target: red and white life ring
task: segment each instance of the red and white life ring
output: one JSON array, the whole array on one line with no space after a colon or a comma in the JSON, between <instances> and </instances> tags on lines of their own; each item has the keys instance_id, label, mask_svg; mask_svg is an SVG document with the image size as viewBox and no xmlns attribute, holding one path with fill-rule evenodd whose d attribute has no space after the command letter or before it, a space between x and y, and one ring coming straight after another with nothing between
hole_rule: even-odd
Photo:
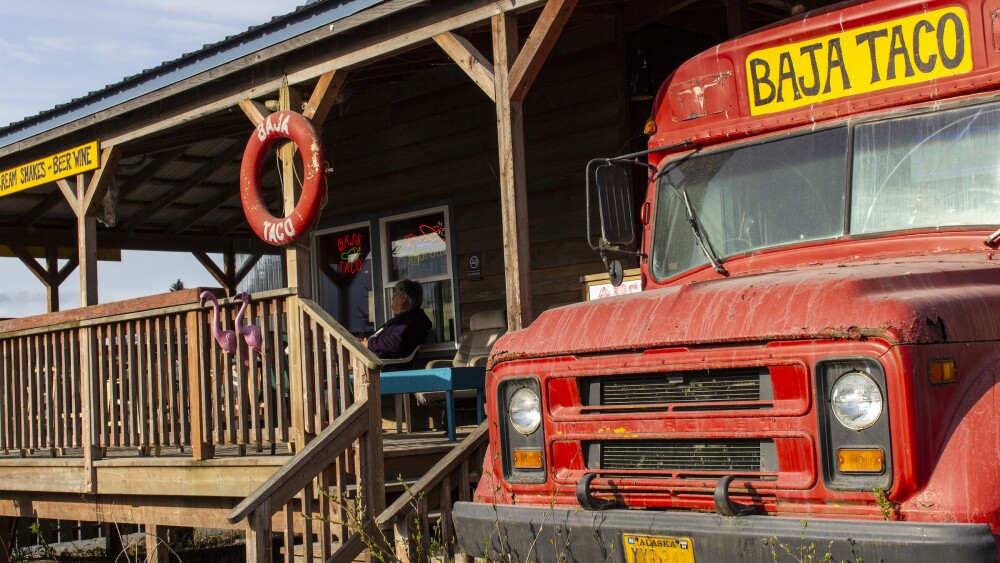
<instances>
[{"instance_id":1,"label":"red and white life ring","mask_svg":"<svg viewBox=\"0 0 1000 563\"><path fill-rule=\"evenodd\" d=\"M265 242L277 246L287 245L306 233L319 216L326 193L325 160L322 141L310 122L300 114L289 111L279 111L270 115L259 124L247 143L241 166L241 198L245 214L252 229ZM275 217L268 210L262 193L261 172L268 148L280 138L288 138L296 144L302 156L304 170L301 196L289 217Z\"/></svg>"}]
</instances>

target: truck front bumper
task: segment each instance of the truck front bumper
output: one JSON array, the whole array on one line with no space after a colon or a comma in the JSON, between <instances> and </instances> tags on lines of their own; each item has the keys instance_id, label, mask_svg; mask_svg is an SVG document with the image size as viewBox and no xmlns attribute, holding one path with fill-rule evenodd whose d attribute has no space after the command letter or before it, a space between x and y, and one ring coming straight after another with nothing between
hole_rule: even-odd
<instances>
[{"instance_id":1,"label":"truck front bumper","mask_svg":"<svg viewBox=\"0 0 1000 563\"><path fill-rule=\"evenodd\" d=\"M814 554L817 562L829 551L835 561L893 562L997 561L995 541L987 524L951 524L810 518L806 524L799 518L764 516L724 517L715 514L644 510L619 510L591 511L553 507L514 506L459 502L454 507L455 527L459 546L470 554L490 560L546 561L559 562L627 561L622 534L688 539L693 546L694 560L698 563L737 561L766 562L780 561L801 559L803 555ZM789 558L786 547L794 557Z\"/></svg>"}]
</instances>

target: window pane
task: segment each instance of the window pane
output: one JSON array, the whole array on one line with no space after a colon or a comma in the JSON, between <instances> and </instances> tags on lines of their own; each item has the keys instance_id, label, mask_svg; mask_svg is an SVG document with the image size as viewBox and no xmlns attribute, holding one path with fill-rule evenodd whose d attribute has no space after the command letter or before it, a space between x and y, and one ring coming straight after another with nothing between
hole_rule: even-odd
<instances>
[{"instance_id":1,"label":"window pane","mask_svg":"<svg viewBox=\"0 0 1000 563\"><path fill-rule=\"evenodd\" d=\"M317 260L319 270L321 306L350 331L356 334L370 334L374 329L374 309L372 287L372 258L370 230L365 227L316 236Z\"/></svg>"},{"instance_id":2,"label":"window pane","mask_svg":"<svg viewBox=\"0 0 1000 563\"><path fill-rule=\"evenodd\" d=\"M851 222L851 233L868 233L908 229L963 225L995 225L1000 223L1000 148L995 132L1000 126L1000 106L994 104L932 113L856 126Z\"/></svg>"},{"instance_id":3,"label":"window pane","mask_svg":"<svg viewBox=\"0 0 1000 563\"><path fill-rule=\"evenodd\" d=\"M422 309L432 322L431 335L427 343L450 342L456 340L455 311L451 280L421 283L423 298ZM390 301L393 288L387 288L385 295L386 302Z\"/></svg>"},{"instance_id":4,"label":"window pane","mask_svg":"<svg viewBox=\"0 0 1000 563\"><path fill-rule=\"evenodd\" d=\"M388 269L388 282L393 283L403 279L418 279L448 274L448 242L443 212L435 212L420 216L391 221L386 224L387 242L391 250Z\"/></svg>"},{"instance_id":5,"label":"window pane","mask_svg":"<svg viewBox=\"0 0 1000 563\"><path fill-rule=\"evenodd\" d=\"M846 188L847 128L837 128L719 152L692 156L661 176L658 186L652 264L655 277L665 278L707 263L707 259L694 237L680 194L686 193L692 208L707 234L708 242L720 258L775 246L835 237L843 234Z\"/></svg>"}]
</instances>

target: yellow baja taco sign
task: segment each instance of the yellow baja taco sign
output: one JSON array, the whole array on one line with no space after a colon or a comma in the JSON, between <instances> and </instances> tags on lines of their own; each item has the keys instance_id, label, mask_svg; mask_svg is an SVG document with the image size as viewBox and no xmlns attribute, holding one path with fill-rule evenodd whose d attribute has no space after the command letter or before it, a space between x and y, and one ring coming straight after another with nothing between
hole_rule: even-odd
<instances>
[{"instance_id":1,"label":"yellow baja taco sign","mask_svg":"<svg viewBox=\"0 0 1000 563\"><path fill-rule=\"evenodd\" d=\"M960 7L951 7L859 28L791 44L755 51L746 58L746 79L751 112L755 116L783 111L829 100L960 74L973 70L969 24L966 12Z\"/></svg>"},{"instance_id":2,"label":"yellow baja taco sign","mask_svg":"<svg viewBox=\"0 0 1000 563\"><path fill-rule=\"evenodd\" d=\"M80 173L98 168L101 160L99 141L95 141L25 164L0 172L0 196L9 195L33 187L76 175Z\"/></svg>"}]
</instances>

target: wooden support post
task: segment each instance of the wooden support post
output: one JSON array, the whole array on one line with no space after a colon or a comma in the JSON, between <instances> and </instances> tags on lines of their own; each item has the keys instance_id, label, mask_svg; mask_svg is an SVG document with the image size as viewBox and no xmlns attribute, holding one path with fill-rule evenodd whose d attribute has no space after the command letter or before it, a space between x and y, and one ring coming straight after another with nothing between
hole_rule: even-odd
<instances>
[{"instance_id":1,"label":"wooden support post","mask_svg":"<svg viewBox=\"0 0 1000 563\"><path fill-rule=\"evenodd\" d=\"M121 555L124 551L124 546L122 540L122 532L117 524L103 524L103 532L105 540L106 555L108 559L118 560Z\"/></svg>"},{"instance_id":2,"label":"wooden support post","mask_svg":"<svg viewBox=\"0 0 1000 563\"><path fill-rule=\"evenodd\" d=\"M507 299L508 328L512 330L523 328L532 321L530 270L530 249L523 125L523 101L579 0L548 0L521 51L519 47L516 15L509 13L494 15L492 19L493 45L494 56L492 66L469 41L451 32L440 33L432 38L495 103L498 128L501 204L504 245L505 283Z\"/></svg>"},{"instance_id":3,"label":"wooden support post","mask_svg":"<svg viewBox=\"0 0 1000 563\"><path fill-rule=\"evenodd\" d=\"M81 307L96 305L98 301L98 290L96 244L96 217L78 217L78 257L80 264L80 303Z\"/></svg>"},{"instance_id":4,"label":"wooden support post","mask_svg":"<svg viewBox=\"0 0 1000 563\"><path fill-rule=\"evenodd\" d=\"M493 37L496 111L498 127L498 140L503 238L504 242L503 249L506 277L508 326L510 330L518 330L531 323L530 259L530 242L528 232L527 195L523 130L523 111L521 101L512 101L508 94L510 83L509 71L511 63L516 59L518 44L516 14L501 14L492 18Z\"/></svg>"},{"instance_id":5,"label":"wooden support post","mask_svg":"<svg viewBox=\"0 0 1000 563\"><path fill-rule=\"evenodd\" d=\"M355 401L359 402L368 399L368 415L367 430L359 441L356 454L357 465L360 481L359 489L363 502L363 508L366 520L373 520L386 509L385 485L380 383L380 372L376 370L369 370L355 359L353 370L355 377ZM367 550L364 555L367 561L372 561L371 550ZM387 550L391 546L381 546ZM380 541L378 537L374 541Z\"/></svg>"},{"instance_id":6,"label":"wooden support post","mask_svg":"<svg viewBox=\"0 0 1000 563\"><path fill-rule=\"evenodd\" d=\"M13 547L11 539L11 533L15 520L14 518L0 517L0 563L10 563L10 554Z\"/></svg>"},{"instance_id":7,"label":"wooden support post","mask_svg":"<svg viewBox=\"0 0 1000 563\"><path fill-rule=\"evenodd\" d=\"M290 337L289 361L290 391L292 399L290 411L296 448L300 450L315 437L315 432L306 431L307 410L304 401L305 392L304 367L307 359L302 356L304 349L301 340L303 331L301 325L299 309L297 303L299 298L311 298L311 267L308 237L303 237L285 248L286 282L288 287L297 287L297 295L290 300L288 325ZM285 217L291 214L300 191L296 185L295 145L289 142L284 144L279 150ZM293 90L284 85L279 94L279 106L283 111L301 107L301 95L297 90Z\"/></svg>"},{"instance_id":8,"label":"wooden support post","mask_svg":"<svg viewBox=\"0 0 1000 563\"><path fill-rule=\"evenodd\" d=\"M146 560L147 563L168 563L170 551L167 541L166 527L153 524L145 524Z\"/></svg>"},{"instance_id":9,"label":"wooden support post","mask_svg":"<svg viewBox=\"0 0 1000 563\"><path fill-rule=\"evenodd\" d=\"M190 398L190 440L192 447L192 459L197 460L204 460L214 458L214 446L205 441L206 432L204 426L206 418L205 407L205 379L206 375L202 368L201 345L205 329L199 321L199 311L191 311L186 314L185 323L187 338L187 365L188 387Z\"/></svg>"},{"instance_id":10,"label":"wooden support post","mask_svg":"<svg viewBox=\"0 0 1000 563\"><path fill-rule=\"evenodd\" d=\"M269 563L273 562L271 525L272 521L269 501L265 501L261 506L254 511L248 519L248 528L246 532L246 563ZM286 549L293 549L294 546L286 546ZM311 544L307 543L307 549L311 549Z\"/></svg>"},{"instance_id":11,"label":"wooden support post","mask_svg":"<svg viewBox=\"0 0 1000 563\"><path fill-rule=\"evenodd\" d=\"M97 366L98 359L95 355L94 342L94 328L87 327L79 329L79 345L80 359L79 370L82 410L82 445L84 457L84 481L82 493L96 494L97 490L96 470L94 462L100 460L103 456L103 450L97 437L97 429L100 423L97 414L102 411L102 405L98 404L95 386L99 384L97 380L98 371Z\"/></svg>"},{"instance_id":12,"label":"wooden support post","mask_svg":"<svg viewBox=\"0 0 1000 563\"><path fill-rule=\"evenodd\" d=\"M78 255L80 271L81 307L98 304L96 213L115 173L122 151L113 145L102 150L101 165L87 183L83 174L77 176L75 202L70 203L77 213L78 233ZM59 184L67 199L72 196Z\"/></svg>"},{"instance_id":13,"label":"wooden support post","mask_svg":"<svg viewBox=\"0 0 1000 563\"><path fill-rule=\"evenodd\" d=\"M48 312L54 312L59 311L59 283L51 283L55 281L51 276L58 274L58 262L57 247L53 245L46 246L46 270L51 280L46 284L47 294L47 306Z\"/></svg>"}]
</instances>

